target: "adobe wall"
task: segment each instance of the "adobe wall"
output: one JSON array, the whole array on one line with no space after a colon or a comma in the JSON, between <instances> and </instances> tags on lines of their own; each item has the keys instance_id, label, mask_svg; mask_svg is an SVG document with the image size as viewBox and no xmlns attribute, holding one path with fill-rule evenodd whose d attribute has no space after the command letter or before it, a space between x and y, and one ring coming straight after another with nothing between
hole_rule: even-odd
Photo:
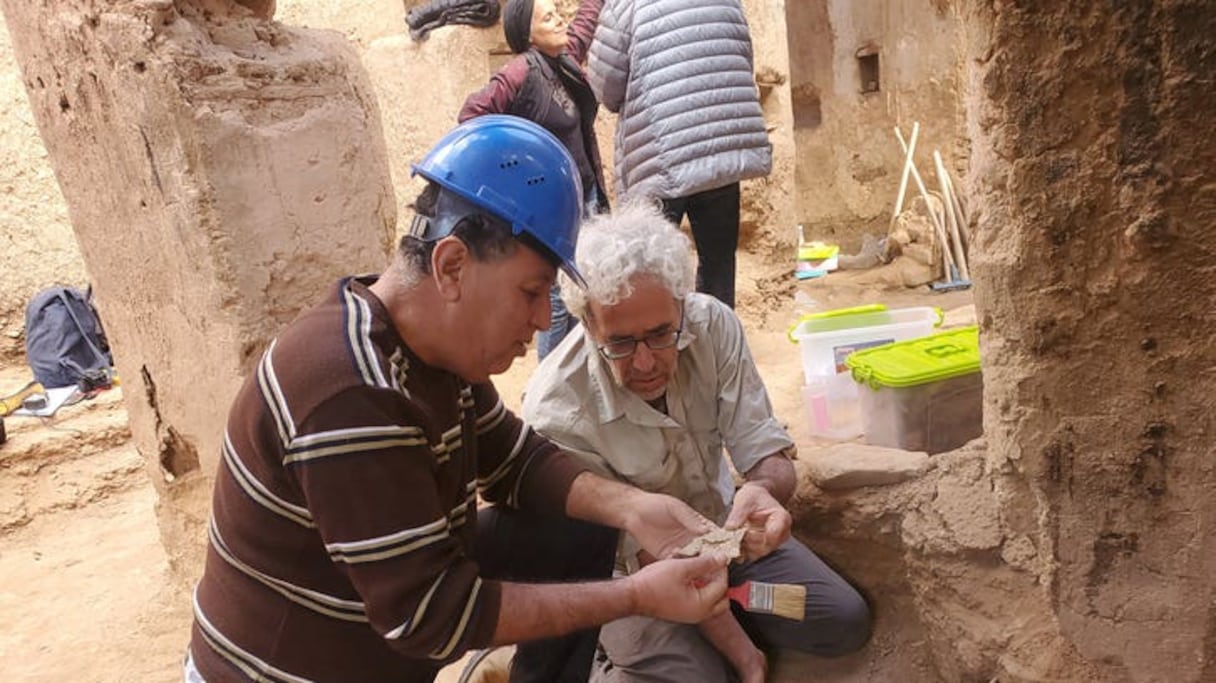
<instances>
[{"instance_id":1,"label":"adobe wall","mask_svg":"<svg viewBox=\"0 0 1216 683\"><path fill-rule=\"evenodd\" d=\"M467 95L484 84L498 63L491 53L502 41L500 27L481 29L468 26L449 26L432 31L423 43L411 40L405 20L406 11L401 0L336 0L324 3L307 0L280 0L275 18L283 24L336 30L347 38L366 69L371 87L379 105L398 216L410 216L408 207L424 185L410 176L410 165L420 160L431 145L456 124L456 116Z\"/></svg>"},{"instance_id":2,"label":"adobe wall","mask_svg":"<svg viewBox=\"0 0 1216 683\"><path fill-rule=\"evenodd\" d=\"M754 63L761 95L761 103L773 150L773 168L769 176L745 182L742 187L743 214L741 220L741 243L744 247L784 259L791 253L788 247L796 243L796 161L797 153L791 106L789 40L785 2L743 0L753 43Z\"/></svg>"},{"instance_id":3,"label":"adobe wall","mask_svg":"<svg viewBox=\"0 0 1216 683\"><path fill-rule=\"evenodd\" d=\"M936 185L931 151L939 149L957 179L966 169L967 144L964 127L960 8L948 1L898 0L890 2L856 2L852 0L810 0L786 3L790 57L793 137L797 152L795 177L797 221L804 223L808 239L818 238L854 247L865 232L884 236L896 198L904 157L893 129L898 125L909 140L914 122L921 123L915 163L931 191ZM870 55L877 64L877 84L864 76L859 55ZM910 183L908 198L919 195Z\"/></svg>"},{"instance_id":4,"label":"adobe wall","mask_svg":"<svg viewBox=\"0 0 1216 683\"><path fill-rule=\"evenodd\" d=\"M162 530L171 552L197 553L229 401L274 334L344 274L381 269L392 245L396 216L376 100L358 58L340 35L262 22L241 8L224 2L112 4L101 0L65 0L50 6L14 0L2 4L33 115L51 157L112 344L134 439L160 492ZM195 572L199 564L185 556L184 565Z\"/></svg>"},{"instance_id":5,"label":"adobe wall","mask_svg":"<svg viewBox=\"0 0 1216 683\"><path fill-rule=\"evenodd\" d=\"M1213 134L1216 11L1204 0L1144 0L1094 8L1085 3L1018 5L974 2L966 48L973 94L966 103L973 150L970 181L977 200L975 287L985 365L985 426L993 468L1011 468L1026 478L1021 518L1037 522L1036 552L1055 564L1044 584L1062 633L1107 681L1216 681L1216 457L1216 282L1212 267L1216 253L1216 138Z\"/></svg>"},{"instance_id":6,"label":"adobe wall","mask_svg":"<svg viewBox=\"0 0 1216 683\"><path fill-rule=\"evenodd\" d=\"M24 362L24 316L26 304L37 291L55 284L85 286L88 277L71 229L66 206L38 132L18 67L4 18L0 15L0 274L0 362Z\"/></svg>"}]
</instances>

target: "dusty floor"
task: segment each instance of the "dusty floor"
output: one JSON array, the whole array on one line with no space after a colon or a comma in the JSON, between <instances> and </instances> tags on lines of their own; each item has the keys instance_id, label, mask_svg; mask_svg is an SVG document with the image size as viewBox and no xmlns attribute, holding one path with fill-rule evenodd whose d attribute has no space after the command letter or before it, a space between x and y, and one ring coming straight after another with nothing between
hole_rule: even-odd
<instances>
[{"instance_id":1,"label":"dusty floor","mask_svg":"<svg viewBox=\"0 0 1216 683\"><path fill-rule=\"evenodd\" d=\"M53 419L7 417L8 442L0 447L0 629L0 679L12 681L171 681L189 616L186 603L160 589L170 584L153 512L155 493L144 472L142 459L130 443L119 389L114 389L89 402L63 408ZM0 393L8 394L28 382L26 367L11 367L0 370Z\"/></svg>"},{"instance_id":2,"label":"dusty floor","mask_svg":"<svg viewBox=\"0 0 1216 683\"><path fill-rule=\"evenodd\" d=\"M49 420L10 417L6 422L10 440L0 448L0 642L0 680L36 682L84 681L165 683L180 680L180 660L189 629L188 596L171 592L166 557L160 548L153 508L155 496L139 455L129 443L119 388L88 402L65 408ZM787 272L774 271L768 255L741 254L738 303L748 328L750 342L777 411L806 450L815 446L802 427L798 392L802 374L797 351L785 338L786 328L801 307L830 308L877 302L892 306L935 305L951 311L971 303L968 291L934 295L924 290L882 291L851 285L847 273L796 287ZM535 365L535 356L529 356L496 381L507 404L517 403L525 381ZM773 681L814 681L811 664L798 657L775 661ZM29 378L25 366L0 368L0 396L18 390ZM440 680L455 681L454 669Z\"/></svg>"}]
</instances>

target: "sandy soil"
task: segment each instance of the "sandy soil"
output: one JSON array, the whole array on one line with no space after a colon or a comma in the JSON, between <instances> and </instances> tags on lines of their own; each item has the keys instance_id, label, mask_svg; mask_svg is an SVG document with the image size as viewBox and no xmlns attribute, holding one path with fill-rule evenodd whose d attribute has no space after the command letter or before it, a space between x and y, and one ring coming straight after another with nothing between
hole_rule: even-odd
<instances>
[{"instance_id":1,"label":"sandy soil","mask_svg":"<svg viewBox=\"0 0 1216 683\"><path fill-rule=\"evenodd\" d=\"M173 592L165 556L160 546L153 509L156 497L139 455L129 443L119 388L88 402L65 408L52 420L8 417L9 442L0 447L0 600L0 680L37 682L82 681L130 681L165 682L180 680L180 660L189 631L188 595ZM796 348L785 339L785 329L801 309L840 307L875 302L896 306L930 304L953 310L971 303L968 291L940 295L919 291L881 291L853 285L846 273L796 287L786 270L773 268L771 257L741 253L739 302L751 345L779 416L787 423L804 450L818 445L803 430L798 399L801 371ZM496 382L508 405L516 404L535 363L534 354L520 361ZM29 380L25 367L0 368L0 396L12 393ZM809 680L801 658L776 663L775 681ZM456 669L452 666L440 680L455 681Z\"/></svg>"},{"instance_id":2,"label":"sandy soil","mask_svg":"<svg viewBox=\"0 0 1216 683\"><path fill-rule=\"evenodd\" d=\"M8 417L5 421L9 441L0 447L0 630L0 679L8 681L173 681L189 617L187 601L163 588L171 585L153 511L156 494L144 471L143 461L130 443L119 388L88 402L62 408L54 418ZM26 367L0 369L0 394L7 395L29 381Z\"/></svg>"}]
</instances>

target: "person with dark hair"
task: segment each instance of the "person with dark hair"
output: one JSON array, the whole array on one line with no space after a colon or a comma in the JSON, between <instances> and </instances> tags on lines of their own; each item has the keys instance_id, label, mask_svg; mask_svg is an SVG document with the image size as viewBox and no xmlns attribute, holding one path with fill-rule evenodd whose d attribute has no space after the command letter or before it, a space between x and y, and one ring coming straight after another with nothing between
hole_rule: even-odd
<instances>
[{"instance_id":1,"label":"person with dark hair","mask_svg":"<svg viewBox=\"0 0 1216 683\"><path fill-rule=\"evenodd\" d=\"M567 26L552 0L510 0L503 11L502 21L505 38L516 56L494 75L486 86L468 97L458 116L460 122L485 114L510 114L536 122L555 135L566 147L576 161L583 192L585 214L600 213L609 208L594 125L598 104L582 68L604 0L582 0L574 20ZM538 356L542 359L561 341L576 322L569 317L556 287L552 291L550 328L538 336Z\"/></svg>"},{"instance_id":2,"label":"person with dark hair","mask_svg":"<svg viewBox=\"0 0 1216 683\"><path fill-rule=\"evenodd\" d=\"M549 318L548 291L558 268L581 283L573 258L581 212L581 190L574 162L558 140L535 124L515 117L488 116L460 126L443 138L414 170L431 182L385 274L342 279L322 303L300 315L269 346L232 403L216 476L205 571L193 595L194 623L183 675L188 683L251 681L432 681L441 667L470 649L524 641L513 665L511 681L587 681L594 647L571 650L562 634L589 632L593 643L600 624L634 613L693 624L726 611L726 558L666 559L627 579L609 580L619 528L663 558L713 526L685 503L600 477L506 410L489 377L507 370Z\"/></svg>"}]
</instances>

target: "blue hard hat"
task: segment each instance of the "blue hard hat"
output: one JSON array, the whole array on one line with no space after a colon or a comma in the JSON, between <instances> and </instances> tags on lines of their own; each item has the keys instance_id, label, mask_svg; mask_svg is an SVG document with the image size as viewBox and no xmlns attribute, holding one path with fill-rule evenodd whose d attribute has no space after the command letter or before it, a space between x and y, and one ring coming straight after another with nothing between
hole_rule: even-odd
<instances>
[{"instance_id":1,"label":"blue hard hat","mask_svg":"<svg viewBox=\"0 0 1216 683\"><path fill-rule=\"evenodd\" d=\"M575 265L575 249L582 210L581 179L574 160L560 141L544 128L526 119L505 115L486 115L471 119L453 129L435 145L420 163L413 165L413 172L468 201L475 207L510 224L514 235L525 233L555 256L564 272L582 287L584 282Z\"/></svg>"}]
</instances>

